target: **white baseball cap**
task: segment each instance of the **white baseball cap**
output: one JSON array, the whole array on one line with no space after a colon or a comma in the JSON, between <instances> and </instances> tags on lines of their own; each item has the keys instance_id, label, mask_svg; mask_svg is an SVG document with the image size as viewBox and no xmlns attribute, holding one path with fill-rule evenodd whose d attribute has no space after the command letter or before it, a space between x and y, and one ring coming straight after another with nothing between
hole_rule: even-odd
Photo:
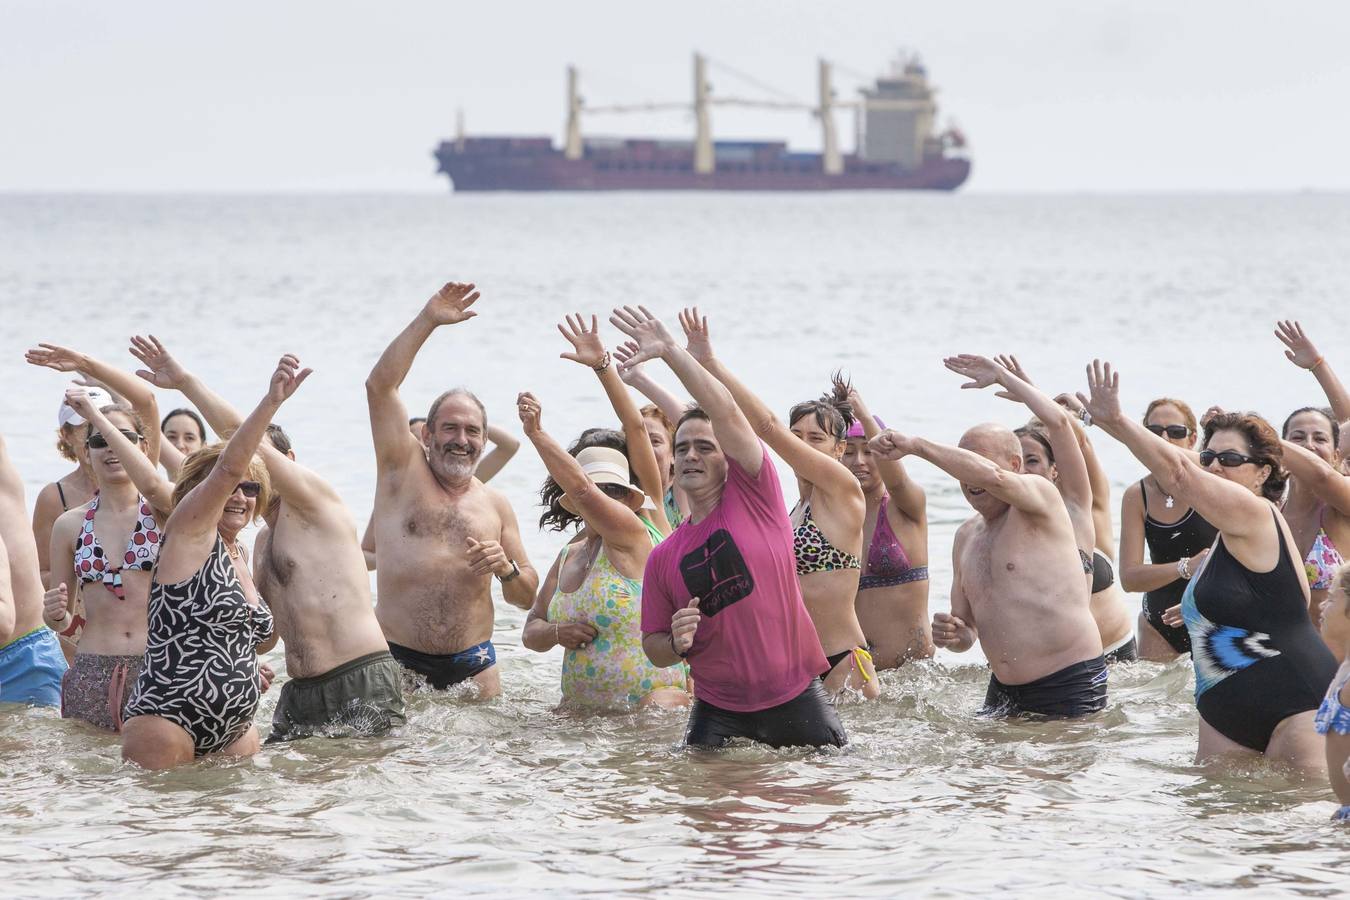
<instances>
[{"instance_id":1,"label":"white baseball cap","mask_svg":"<svg viewBox=\"0 0 1350 900\"><path fill-rule=\"evenodd\" d=\"M84 425L86 420L78 413L63 399L58 411L58 427ZM85 390L94 406L98 408L108 405L112 402L107 392L95 387L86 388L80 385L73 384L67 389L78 389Z\"/></svg>"}]
</instances>

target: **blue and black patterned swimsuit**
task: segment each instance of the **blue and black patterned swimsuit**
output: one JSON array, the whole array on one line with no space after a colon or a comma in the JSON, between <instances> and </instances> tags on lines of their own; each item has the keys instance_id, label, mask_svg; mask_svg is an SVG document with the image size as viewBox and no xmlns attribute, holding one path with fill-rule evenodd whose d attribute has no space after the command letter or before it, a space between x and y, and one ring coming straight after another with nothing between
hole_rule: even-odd
<instances>
[{"instance_id":1,"label":"blue and black patterned swimsuit","mask_svg":"<svg viewBox=\"0 0 1350 900\"><path fill-rule=\"evenodd\" d=\"M1289 716L1317 709L1336 670L1335 660L1312 625L1302 587L1304 576L1291 555L1277 517L1275 523L1281 553L1274 569L1263 573L1250 571L1229 553L1220 535L1201 572L1188 583L1180 604L1190 638L1196 681L1196 704L1202 719L1226 737L1253 750L1264 752L1275 728Z\"/></svg>"},{"instance_id":2,"label":"blue and black patterned swimsuit","mask_svg":"<svg viewBox=\"0 0 1350 900\"><path fill-rule=\"evenodd\" d=\"M273 616L261 597L257 606L249 604L220 535L203 566L191 578L176 584L159 583L157 568L152 577L149 601L147 647L141 672L126 706L125 716L154 715L177 724L192 736L196 756L221 751L249 731L261 696L255 648L273 635Z\"/></svg>"}]
</instances>

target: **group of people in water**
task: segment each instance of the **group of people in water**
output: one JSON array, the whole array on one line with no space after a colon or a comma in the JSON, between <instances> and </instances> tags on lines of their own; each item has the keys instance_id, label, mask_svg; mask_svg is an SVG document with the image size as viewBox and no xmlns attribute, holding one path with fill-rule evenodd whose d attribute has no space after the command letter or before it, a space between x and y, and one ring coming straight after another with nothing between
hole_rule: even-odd
<instances>
[{"instance_id":1,"label":"group of people in water","mask_svg":"<svg viewBox=\"0 0 1350 900\"><path fill-rule=\"evenodd\" d=\"M609 321L624 337L607 348L595 317L568 316L558 329L571 348L562 357L593 369L620 426L589 428L568 445L548 433L540 398L520 393L516 416L547 471L538 526L568 536L543 578L527 558L514 509L488 482L520 445L464 387L442 392L423 418L410 418L398 389L431 333L476 317L474 285L447 283L388 346L365 382L377 464L374 509L362 540L340 496L299 458L275 416L311 374L293 355L282 356L259 401L244 415L189 371L154 337L132 337L133 373L71 348L39 344L27 362L77 376L59 408L58 449L74 468L39 493L30 523L20 476L0 444L0 700L46 706L122 736L124 759L148 768L172 767L209 754L252 755L261 745L253 717L275 674L258 657L282 641L287 669L267 740L383 733L403 723L405 691L468 684L481 699L501 692L493 638L493 581L505 602L527 611L521 642L537 653L562 647L562 702L590 709L688 708L687 745L716 748L742 737L773 746L842 746L847 740L839 701L878 698L882 673L945 648L959 654L979 644L991 669L982 715L1074 718L1105 709L1112 663L1193 657L1199 718L1198 758L1260 754L1301 769L1325 772L1350 819L1350 578L1338 547L1350 547L1350 479L1339 433L1350 416L1350 396L1297 322L1277 326L1289 360L1314 374L1330 405L1295 409L1279 433L1259 415L1211 408L1198 420L1186 402L1159 397L1137 421L1123 411L1112 365L1094 361L1084 391L1051 395L1035 385L1014 356L946 358L948 370L1025 408L1026 425L976 424L952 447L886 425L838 372L822 397L797 403L782 420L714 352L708 320L695 308L679 313L682 341L644 307L615 309ZM957 481L973 512L953 539L950 612L929 615L926 497L903 463L921 457ZM1109 481L1093 449L1094 432L1123 443L1147 471L1123 496L1118 555ZM799 500L789 509L771 453L795 473ZM156 390L179 392L189 404L160 418ZM648 369L659 361L680 381L685 397L663 388ZM1131 613L1122 590L1143 593L1142 612ZM238 536L261 520L250 555Z\"/></svg>"}]
</instances>

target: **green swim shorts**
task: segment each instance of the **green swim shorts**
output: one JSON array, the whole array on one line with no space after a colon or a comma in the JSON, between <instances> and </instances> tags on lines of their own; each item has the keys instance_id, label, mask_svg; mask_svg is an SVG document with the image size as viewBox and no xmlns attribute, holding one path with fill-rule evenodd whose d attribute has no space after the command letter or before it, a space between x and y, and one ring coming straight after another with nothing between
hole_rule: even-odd
<instances>
[{"instance_id":1,"label":"green swim shorts","mask_svg":"<svg viewBox=\"0 0 1350 900\"><path fill-rule=\"evenodd\" d=\"M274 713L268 743L305 737L317 734L330 737L378 735L405 723L401 668L388 651L379 651L347 662L323 674L313 677L291 679L284 684Z\"/></svg>"}]
</instances>

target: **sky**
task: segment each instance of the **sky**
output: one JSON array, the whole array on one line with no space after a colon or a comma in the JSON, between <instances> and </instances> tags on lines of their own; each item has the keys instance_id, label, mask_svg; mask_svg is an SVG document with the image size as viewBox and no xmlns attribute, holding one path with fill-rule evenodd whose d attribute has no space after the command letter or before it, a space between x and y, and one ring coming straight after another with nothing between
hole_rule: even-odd
<instances>
[{"instance_id":1,"label":"sky","mask_svg":"<svg viewBox=\"0 0 1350 900\"><path fill-rule=\"evenodd\" d=\"M708 54L714 94L770 98L737 72L804 102L814 98L817 57L834 60L841 97L884 70L901 48L920 53L939 89L939 122L956 121L969 137L974 166L968 190L989 192L1281 191L1350 189L1346 100L1350 95L1350 3L1252 0L1102 0L937 0L930 2L707 0L673 3L607 2L247 0L216 4L130 0L102 4L64 0L0 0L0 191L362 191L445 192L430 151L453 134L456 110L463 109L468 133L562 135L565 66L577 64L589 104L686 100L691 94L691 54ZM807 113L716 108L712 119L716 138L788 139L796 149L819 149L818 127ZM693 118L678 112L585 118L586 134L689 136ZM851 113L841 112L837 128L851 149Z\"/></svg>"}]
</instances>

